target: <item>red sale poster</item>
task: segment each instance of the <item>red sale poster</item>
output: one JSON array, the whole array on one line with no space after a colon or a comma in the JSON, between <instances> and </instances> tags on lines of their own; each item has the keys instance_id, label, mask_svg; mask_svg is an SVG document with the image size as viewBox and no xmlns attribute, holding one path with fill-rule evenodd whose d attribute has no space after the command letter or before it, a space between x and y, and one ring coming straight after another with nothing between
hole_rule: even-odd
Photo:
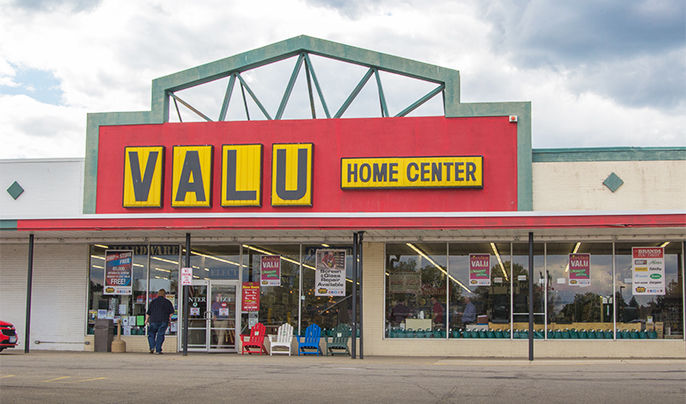
<instances>
[{"instance_id":1,"label":"red sale poster","mask_svg":"<svg viewBox=\"0 0 686 404\"><path fill-rule=\"evenodd\" d=\"M587 253L571 253L569 256L569 268L568 272L569 282L570 286L589 286L591 283L590 273L591 269L590 258L591 260L591 255Z\"/></svg>"},{"instance_id":2,"label":"red sale poster","mask_svg":"<svg viewBox=\"0 0 686 404\"><path fill-rule=\"evenodd\" d=\"M469 284L477 286L490 286L491 282L490 269L490 254L469 254Z\"/></svg>"},{"instance_id":3,"label":"red sale poster","mask_svg":"<svg viewBox=\"0 0 686 404\"><path fill-rule=\"evenodd\" d=\"M281 257L278 255L262 255L260 261L261 286L281 286Z\"/></svg>"},{"instance_id":4,"label":"red sale poster","mask_svg":"<svg viewBox=\"0 0 686 404\"><path fill-rule=\"evenodd\" d=\"M260 304L260 286L259 282L243 282L242 287L242 312L258 312Z\"/></svg>"}]
</instances>

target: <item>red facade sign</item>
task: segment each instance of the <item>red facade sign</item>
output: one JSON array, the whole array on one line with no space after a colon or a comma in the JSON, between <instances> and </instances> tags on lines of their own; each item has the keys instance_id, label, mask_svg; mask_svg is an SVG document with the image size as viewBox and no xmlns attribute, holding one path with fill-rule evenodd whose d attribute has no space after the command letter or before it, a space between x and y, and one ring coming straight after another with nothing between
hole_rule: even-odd
<instances>
[{"instance_id":1,"label":"red facade sign","mask_svg":"<svg viewBox=\"0 0 686 404\"><path fill-rule=\"evenodd\" d=\"M466 118L418 117L414 118L385 118L179 123L109 126L100 127L98 154L97 213L244 212L402 212L517 211L517 125L508 122L508 117L474 117ZM210 208L171 208L172 189L172 150L174 145L212 145L214 150L221 150L224 144L263 144L261 207L222 207L220 201L222 153L216 152L212 155L213 174L211 179ZM393 189L341 190L341 158L403 157L426 157L447 155L466 156L483 156L483 189ZM312 192L312 206L287 207L271 206L269 198L272 184L272 144L313 143ZM126 146L164 146L163 190L161 207L125 209L122 205Z\"/></svg>"}]
</instances>

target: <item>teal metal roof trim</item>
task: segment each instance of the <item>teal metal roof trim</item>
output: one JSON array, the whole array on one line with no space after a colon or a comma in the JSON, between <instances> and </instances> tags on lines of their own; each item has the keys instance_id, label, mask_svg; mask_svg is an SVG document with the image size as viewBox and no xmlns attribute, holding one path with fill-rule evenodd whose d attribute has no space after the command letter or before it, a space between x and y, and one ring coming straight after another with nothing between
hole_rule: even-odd
<instances>
[{"instance_id":1,"label":"teal metal roof trim","mask_svg":"<svg viewBox=\"0 0 686 404\"><path fill-rule=\"evenodd\" d=\"M600 147L596 148L564 148L542 149L533 149L533 162L583 162L606 161L661 161L686 160L686 147Z\"/></svg>"},{"instance_id":2,"label":"teal metal roof trim","mask_svg":"<svg viewBox=\"0 0 686 404\"><path fill-rule=\"evenodd\" d=\"M0 219L0 231L9 230L17 230L18 225L18 221L16 220L12 220Z\"/></svg>"}]
</instances>

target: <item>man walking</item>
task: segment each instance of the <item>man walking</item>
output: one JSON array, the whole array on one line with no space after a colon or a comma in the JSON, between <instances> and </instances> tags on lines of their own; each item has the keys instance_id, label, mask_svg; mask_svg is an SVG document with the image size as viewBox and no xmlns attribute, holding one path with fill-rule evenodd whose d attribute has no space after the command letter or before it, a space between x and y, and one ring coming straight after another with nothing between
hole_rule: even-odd
<instances>
[{"instance_id":1,"label":"man walking","mask_svg":"<svg viewBox=\"0 0 686 404\"><path fill-rule=\"evenodd\" d=\"M148 325L148 338L150 353L162 354L162 345L164 341L166 329L171 321L171 317L175 310L171 302L165 297L166 293L165 289L158 290L158 297L151 301L147 310L145 323Z\"/></svg>"}]
</instances>

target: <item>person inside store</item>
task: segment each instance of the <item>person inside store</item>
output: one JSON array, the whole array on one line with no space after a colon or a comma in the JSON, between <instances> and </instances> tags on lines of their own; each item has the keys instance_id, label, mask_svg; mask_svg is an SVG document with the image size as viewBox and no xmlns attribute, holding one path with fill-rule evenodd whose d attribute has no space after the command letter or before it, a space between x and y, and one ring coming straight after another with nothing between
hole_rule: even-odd
<instances>
[{"instance_id":1,"label":"person inside store","mask_svg":"<svg viewBox=\"0 0 686 404\"><path fill-rule=\"evenodd\" d=\"M462 319L462 325L464 329L469 324L473 324L476 320L476 309L475 305L471 301L470 296L465 296L464 300L465 302L465 306L463 311L461 321Z\"/></svg>"},{"instance_id":2,"label":"person inside store","mask_svg":"<svg viewBox=\"0 0 686 404\"><path fill-rule=\"evenodd\" d=\"M431 296L432 311L432 315L433 325L440 327L445 327L445 309L443 305L436 299L438 298Z\"/></svg>"},{"instance_id":3,"label":"person inside store","mask_svg":"<svg viewBox=\"0 0 686 404\"><path fill-rule=\"evenodd\" d=\"M171 321L171 317L175 310L172 303L166 297L166 289L160 289L156 298L150 302L146 315L145 323L148 327L148 335L149 349L151 354L155 353L162 354L162 345L164 341L166 329Z\"/></svg>"},{"instance_id":4,"label":"person inside store","mask_svg":"<svg viewBox=\"0 0 686 404\"><path fill-rule=\"evenodd\" d=\"M409 315L409 308L405 304L403 300L399 300L395 302L395 303L391 311L391 319L394 324L399 324L403 322Z\"/></svg>"}]
</instances>

